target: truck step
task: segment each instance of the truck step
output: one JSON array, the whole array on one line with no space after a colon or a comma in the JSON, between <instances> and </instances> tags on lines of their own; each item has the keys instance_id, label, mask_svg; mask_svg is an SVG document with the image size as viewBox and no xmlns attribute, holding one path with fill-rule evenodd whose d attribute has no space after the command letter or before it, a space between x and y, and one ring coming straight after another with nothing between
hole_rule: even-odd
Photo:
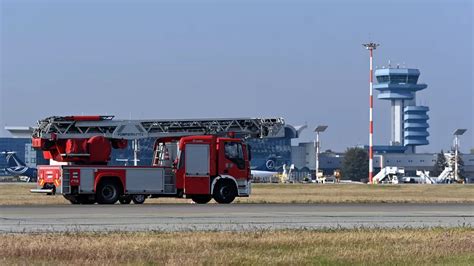
<instances>
[{"instance_id":1,"label":"truck step","mask_svg":"<svg viewBox=\"0 0 474 266\"><path fill-rule=\"evenodd\" d=\"M30 192L33 193L53 193L54 190L52 189L30 189Z\"/></svg>"}]
</instances>

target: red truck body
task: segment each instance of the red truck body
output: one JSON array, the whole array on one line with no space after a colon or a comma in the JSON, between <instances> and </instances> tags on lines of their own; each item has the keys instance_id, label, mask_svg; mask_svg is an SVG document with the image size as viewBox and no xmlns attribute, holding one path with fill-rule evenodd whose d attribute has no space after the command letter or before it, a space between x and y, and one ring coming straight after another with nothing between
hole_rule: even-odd
<instances>
[{"instance_id":1,"label":"red truck body","mask_svg":"<svg viewBox=\"0 0 474 266\"><path fill-rule=\"evenodd\" d=\"M202 136L190 136L179 138L178 144L178 154L172 166L108 166L99 164L85 165L81 164L38 166L38 189L31 192L46 192L50 194L61 194L72 203L81 204L92 204L96 202L100 204L112 204L118 201L124 204L132 202L141 203L148 197L183 197L190 198L197 203L207 203L213 198L220 203L231 203L235 197L245 197L250 195L251 189L250 153L247 146L241 139L217 137L210 135ZM57 151L53 157L64 156ZM74 157L72 161L81 161ZM68 150L75 150L70 146ZM48 150L44 153L52 154ZM75 155L80 158L80 153Z\"/></svg>"}]
</instances>

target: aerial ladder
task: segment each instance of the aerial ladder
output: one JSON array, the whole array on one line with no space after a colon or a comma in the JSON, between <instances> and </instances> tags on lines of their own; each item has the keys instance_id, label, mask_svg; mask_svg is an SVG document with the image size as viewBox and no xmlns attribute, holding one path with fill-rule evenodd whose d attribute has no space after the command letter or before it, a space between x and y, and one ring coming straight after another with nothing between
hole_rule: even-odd
<instances>
[{"instance_id":1,"label":"aerial ladder","mask_svg":"<svg viewBox=\"0 0 474 266\"><path fill-rule=\"evenodd\" d=\"M284 125L284 118L226 118L204 119L177 119L169 120L165 119L149 120L113 120L114 116L53 116L38 121L38 126L33 133L33 138L39 138L43 139L55 136L59 139L84 138L100 135L108 138L133 140L131 139L153 137L184 136L206 134L224 134L228 132L233 132L248 135L254 137L260 137L275 136L279 134Z\"/></svg>"},{"instance_id":2,"label":"aerial ladder","mask_svg":"<svg viewBox=\"0 0 474 266\"><path fill-rule=\"evenodd\" d=\"M240 118L153 120L115 120L113 116L53 116L39 121L32 135L32 146L42 151L45 158L64 165L39 166L38 188L31 191L52 194L63 194L71 203L88 204L94 203L109 204L119 201L126 204L131 202L140 203L137 197L144 199L148 197L187 197L198 203L206 203L212 198L221 203L231 203L236 196L249 196L251 179L250 166L250 149L243 139L248 138L281 137L284 133L284 120L280 118ZM107 166L110 159L112 149L124 149L128 147L128 141L135 141L146 138L155 138L153 164L145 167L127 166ZM166 145L173 142L177 150L175 158L169 158ZM162 159L172 161L172 164L160 164Z\"/></svg>"},{"instance_id":3,"label":"aerial ladder","mask_svg":"<svg viewBox=\"0 0 474 266\"><path fill-rule=\"evenodd\" d=\"M215 135L219 136L230 135L242 138L258 138L283 136L284 118L229 118L207 119L143 120L113 120L114 116L54 116L38 121L38 126L34 131L32 137L32 146L43 151L46 159L51 159L62 162L73 162L85 164L103 164L108 162L111 148L120 149L126 148L129 140L136 140L148 138L176 140L184 136Z\"/></svg>"}]
</instances>

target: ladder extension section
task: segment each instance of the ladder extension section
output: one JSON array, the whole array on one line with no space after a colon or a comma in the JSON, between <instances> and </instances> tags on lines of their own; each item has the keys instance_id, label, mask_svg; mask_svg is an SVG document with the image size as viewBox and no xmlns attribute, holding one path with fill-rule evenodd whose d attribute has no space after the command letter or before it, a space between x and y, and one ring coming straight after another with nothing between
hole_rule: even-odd
<instances>
[{"instance_id":1,"label":"ladder extension section","mask_svg":"<svg viewBox=\"0 0 474 266\"><path fill-rule=\"evenodd\" d=\"M89 138L95 136L101 136L111 139L125 139L129 140L146 138L175 137L194 135L208 135L210 134L221 135L232 132L241 137L278 137L283 136L284 118L240 118L198 119L154 120L114 120L112 116L66 116L62 117L54 116L38 121L38 126L33 133L33 138L50 139L62 139Z\"/></svg>"}]
</instances>

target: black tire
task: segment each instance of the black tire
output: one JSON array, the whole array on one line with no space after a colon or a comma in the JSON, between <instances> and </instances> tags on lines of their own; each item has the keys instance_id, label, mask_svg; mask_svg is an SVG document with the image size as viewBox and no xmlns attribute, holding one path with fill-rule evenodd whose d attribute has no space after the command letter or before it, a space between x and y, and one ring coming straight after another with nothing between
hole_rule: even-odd
<instances>
[{"instance_id":1,"label":"black tire","mask_svg":"<svg viewBox=\"0 0 474 266\"><path fill-rule=\"evenodd\" d=\"M52 193L47 193L47 195L55 195L56 193L56 187L54 185L50 184L47 184L42 187L45 189L53 189Z\"/></svg>"},{"instance_id":2,"label":"black tire","mask_svg":"<svg viewBox=\"0 0 474 266\"><path fill-rule=\"evenodd\" d=\"M212 198L212 196L210 195L196 195L191 197L192 201L198 204L207 204Z\"/></svg>"},{"instance_id":3,"label":"black tire","mask_svg":"<svg viewBox=\"0 0 474 266\"><path fill-rule=\"evenodd\" d=\"M78 200L77 196L68 195L64 195L64 198L70 202L71 204L76 205L76 204L80 204Z\"/></svg>"},{"instance_id":4,"label":"black tire","mask_svg":"<svg viewBox=\"0 0 474 266\"><path fill-rule=\"evenodd\" d=\"M130 204L132 200L132 197L130 196L123 196L119 198L120 205L121 204Z\"/></svg>"},{"instance_id":5,"label":"black tire","mask_svg":"<svg viewBox=\"0 0 474 266\"><path fill-rule=\"evenodd\" d=\"M96 201L94 196L93 198L93 195L80 195L76 197L79 204L87 205L94 204L95 204Z\"/></svg>"},{"instance_id":6,"label":"black tire","mask_svg":"<svg viewBox=\"0 0 474 266\"><path fill-rule=\"evenodd\" d=\"M214 188L213 195L214 200L219 203L222 204L228 204L232 202L235 198L237 195L237 189L235 183L231 180L222 180L218 181Z\"/></svg>"},{"instance_id":7,"label":"black tire","mask_svg":"<svg viewBox=\"0 0 474 266\"><path fill-rule=\"evenodd\" d=\"M64 198L68 200L72 204L93 204L96 202L94 197L92 197L89 195L65 195Z\"/></svg>"},{"instance_id":8,"label":"black tire","mask_svg":"<svg viewBox=\"0 0 474 266\"><path fill-rule=\"evenodd\" d=\"M134 195L132 196L132 200L134 203L135 204L142 204L144 203L147 196L145 195L141 195L141 194L139 195Z\"/></svg>"},{"instance_id":9,"label":"black tire","mask_svg":"<svg viewBox=\"0 0 474 266\"><path fill-rule=\"evenodd\" d=\"M110 180L103 180L98 186L96 193L96 198L98 203L101 204L115 204L119 198L120 197L120 193L119 186L116 181Z\"/></svg>"},{"instance_id":10,"label":"black tire","mask_svg":"<svg viewBox=\"0 0 474 266\"><path fill-rule=\"evenodd\" d=\"M80 204L78 200L76 199L72 199L74 200L69 200L71 204L75 205L79 205Z\"/></svg>"}]
</instances>

